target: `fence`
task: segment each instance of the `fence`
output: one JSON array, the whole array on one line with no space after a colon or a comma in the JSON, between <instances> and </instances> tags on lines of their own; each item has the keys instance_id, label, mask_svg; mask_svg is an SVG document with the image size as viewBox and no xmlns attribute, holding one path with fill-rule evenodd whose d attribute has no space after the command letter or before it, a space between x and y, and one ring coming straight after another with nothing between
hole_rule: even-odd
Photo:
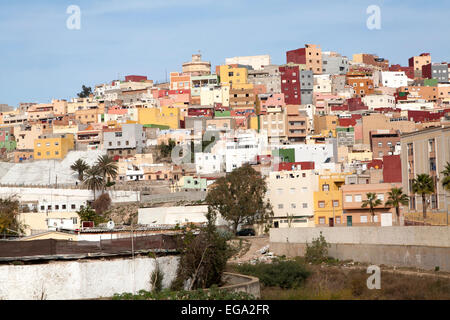
<instances>
[{"instance_id":1,"label":"fence","mask_svg":"<svg viewBox=\"0 0 450 320\"><path fill-rule=\"evenodd\" d=\"M39 256L46 256L86 254L98 253L111 254L116 254L127 253L133 251L157 249L164 250L177 250L176 238L172 235L159 235L124 238L108 240L102 240L98 242L86 241L80 241L58 240L53 239L26 241L0 241L0 258Z\"/></svg>"}]
</instances>

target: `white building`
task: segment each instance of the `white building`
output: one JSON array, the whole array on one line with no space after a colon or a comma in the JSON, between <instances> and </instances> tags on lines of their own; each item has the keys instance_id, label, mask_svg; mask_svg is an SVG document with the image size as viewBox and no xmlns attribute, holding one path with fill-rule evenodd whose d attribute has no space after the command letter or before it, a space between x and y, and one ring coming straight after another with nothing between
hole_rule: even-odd
<instances>
[{"instance_id":1,"label":"white building","mask_svg":"<svg viewBox=\"0 0 450 320\"><path fill-rule=\"evenodd\" d=\"M291 171L287 171L271 172L267 179L268 193L265 195L272 205L274 213L273 223L274 227L289 227L289 222L292 227L314 227L314 192L318 190L318 173L313 170L295 170Z\"/></svg>"},{"instance_id":2,"label":"white building","mask_svg":"<svg viewBox=\"0 0 450 320\"><path fill-rule=\"evenodd\" d=\"M252 130L241 132L239 131L227 133L226 138L225 160L226 164L226 172L230 172L246 163L256 163L257 157L265 152L267 144L267 135L257 133Z\"/></svg>"},{"instance_id":3,"label":"white building","mask_svg":"<svg viewBox=\"0 0 450 320\"><path fill-rule=\"evenodd\" d=\"M181 206L167 207L145 208L138 209L138 224L149 225L174 225L178 224L181 225L189 223L207 223L206 214L208 210L208 205L198 205L196 206ZM219 214L216 221L216 225L226 225L226 223Z\"/></svg>"},{"instance_id":4,"label":"white building","mask_svg":"<svg viewBox=\"0 0 450 320\"><path fill-rule=\"evenodd\" d=\"M197 174L210 174L219 173L224 171L224 166L225 162L224 155L220 154L206 153L195 153L195 162L196 170Z\"/></svg>"},{"instance_id":5,"label":"white building","mask_svg":"<svg viewBox=\"0 0 450 320\"><path fill-rule=\"evenodd\" d=\"M313 92L316 93L316 92L321 93L331 93L332 91L332 82L331 78L329 74L324 74L320 75L314 75L314 81Z\"/></svg>"},{"instance_id":6,"label":"white building","mask_svg":"<svg viewBox=\"0 0 450 320\"><path fill-rule=\"evenodd\" d=\"M254 70L263 70L262 66L270 65L271 64L271 60L270 55L257 55L253 56L241 56L229 58L226 58L225 63L226 65L234 64L247 65L251 66Z\"/></svg>"},{"instance_id":7,"label":"white building","mask_svg":"<svg viewBox=\"0 0 450 320\"><path fill-rule=\"evenodd\" d=\"M382 72L381 73L381 81L382 85L386 87L397 88L408 85L408 78L405 73L406 72L390 71L384 71Z\"/></svg>"},{"instance_id":8,"label":"white building","mask_svg":"<svg viewBox=\"0 0 450 320\"><path fill-rule=\"evenodd\" d=\"M396 103L395 102L395 97L390 95L382 94L380 95L375 94L371 95L367 95L362 98L362 102L366 105L368 106L369 110L372 110L376 108L395 108Z\"/></svg>"}]
</instances>

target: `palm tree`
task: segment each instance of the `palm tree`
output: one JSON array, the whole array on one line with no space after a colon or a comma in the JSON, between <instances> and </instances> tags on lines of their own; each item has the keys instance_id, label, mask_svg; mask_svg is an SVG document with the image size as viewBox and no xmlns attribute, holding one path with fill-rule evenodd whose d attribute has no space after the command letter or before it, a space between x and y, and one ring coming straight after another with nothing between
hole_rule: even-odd
<instances>
[{"instance_id":1,"label":"palm tree","mask_svg":"<svg viewBox=\"0 0 450 320\"><path fill-rule=\"evenodd\" d=\"M87 186L88 188L94 192L94 202L96 198L95 195L96 190L98 190L104 187L104 180L100 168L96 166L92 166L94 167L89 168L85 173L83 184Z\"/></svg>"},{"instance_id":2,"label":"palm tree","mask_svg":"<svg viewBox=\"0 0 450 320\"><path fill-rule=\"evenodd\" d=\"M440 172L444 175L443 181L442 179L442 184L445 190L450 191L450 162L447 162L446 166L445 167L444 171Z\"/></svg>"},{"instance_id":3,"label":"palm tree","mask_svg":"<svg viewBox=\"0 0 450 320\"><path fill-rule=\"evenodd\" d=\"M432 177L428 174L419 174L416 179L413 180L412 187L412 192L415 194L420 194L422 198L423 218L426 219L426 212L427 208L426 195L429 194L433 194L435 191L434 185Z\"/></svg>"},{"instance_id":4,"label":"palm tree","mask_svg":"<svg viewBox=\"0 0 450 320\"><path fill-rule=\"evenodd\" d=\"M372 217L372 223L374 219L373 218L375 214L374 209L376 207L382 204L382 200L378 199L375 193L368 193L366 194L367 200L362 201L362 206L360 207L364 208L369 207Z\"/></svg>"},{"instance_id":5,"label":"palm tree","mask_svg":"<svg viewBox=\"0 0 450 320\"><path fill-rule=\"evenodd\" d=\"M102 155L97 159L96 166L98 167L103 178L104 183L103 188L103 193L104 193L106 185L106 179L108 176L108 183L109 181L109 177L113 179L113 180L116 179L118 172L118 167L116 163L113 159L113 158L107 155Z\"/></svg>"},{"instance_id":6,"label":"palm tree","mask_svg":"<svg viewBox=\"0 0 450 320\"><path fill-rule=\"evenodd\" d=\"M388 199L385 203L386 206L390 206L395 207L396 211L397 221L398 224L400 224L400 205L408 205L409 201L409 197L405 194L403 193L402 188L392 188L390 192L388 192Z\"/></svg>"},{"instance_id":7,"label":"palm tree","mask_svg":"<svg viewBox=\"0 0 450 320\"><path fill-rule=\"evenodd\" d=\"M89 165L83 160L82 159L78 159L77 161L72 164L70 168L74 171L78 173L78 179L81 183L83 180L84 172L89 169Z\"/></svg>"}]
</instances>

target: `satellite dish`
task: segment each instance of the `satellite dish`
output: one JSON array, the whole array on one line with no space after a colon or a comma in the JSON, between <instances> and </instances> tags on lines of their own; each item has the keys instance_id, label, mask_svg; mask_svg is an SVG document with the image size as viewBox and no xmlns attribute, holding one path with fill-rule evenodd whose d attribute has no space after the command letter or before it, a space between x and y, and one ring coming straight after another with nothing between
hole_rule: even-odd
<instances>
[{"instance_id":1,"label":"satellite dish","mask_svg":"<svg viewBox=\"0 0 450 320\"><path fill-rule=\"evenodd\" d=\"M111 219L109 222L108 220L107 227L109 230L110 230L114 229L115 225L113 221Z\"/></svg>"}]
</instances>

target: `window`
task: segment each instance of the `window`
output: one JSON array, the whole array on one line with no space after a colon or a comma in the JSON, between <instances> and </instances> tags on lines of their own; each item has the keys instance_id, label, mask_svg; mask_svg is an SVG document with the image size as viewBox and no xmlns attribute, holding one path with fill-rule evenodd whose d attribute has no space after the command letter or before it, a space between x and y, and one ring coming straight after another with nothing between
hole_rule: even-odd
<instances>
[{"instance_id":1,"label":"window","mask_svg":"<svg viewBox=\"0 0 450 320\"><path fill-rule=\"evenodd\" d=\"M339 207L339 200L333 200L333 207Z\"/></svg>"},{"instance_id":2,"label":"window","mask_svg":"<svg viewBox=\"0 0 450 320\"><path fill-rule=\"evenodd\" d=\"M378 222L378 217L376 214L373 218L373 222Z\"/></svg>"},{"instance_id":3,"label":"window","mask_svg":"<svg viewBox=\"0 0 450 320\"><path fill-rule=\"evenodd\" d=\"M283 209L284 205L283 207L283 204L278 204L278 209Z\"/></svg>"},{"instance_id":4,"label":"window","mask_svg":"<svg viewBox=\"0 0 450 320\"><path fill-rule=\"evenodd\" d=\"M382 200L380 201L384 201L384 194L377 194L377 199Z\"/></svg>"},{"instance_id":5,"label":"window","mask_svg":"<svg viewBox=\"0 0 450 320\"><path fill-rule=\"evenodd\" d=\"M293 194L294 194L296 189L294 188L290 188L290 193Z\"/></svg>"},{"instance_id":6,"label":"window","mask_svg":"<svg viewBox=\"0 0 450 320\"><path fill-rule=\"evenodd\" d=\"M323 184L322 187L322 191L329 191L329 184Z\"/></svg>"},{"instance_id":7,"label":"window","mask_svg":"<svg viewBox=\"0 0 450 320\"><path fill-rule=\"evenodd\" d=\"M325 217L319 217L319 224L325 224Z\"/></svg>"},{"instance_id":8,"label":"window","mask_svg":"<svg viewBox=\"0 0 450 320\"><path fill-rule=\"evenodd\" d=\"M72 204L71 207L71 209L76 209L76 205L74 204Z\"/></svg>"},{"instance_id":9,"label":"window","mask_svg":"<svg viewBox=\"0 0 450 320\"><path fill-rule=\"evenodd\" d=\"M361 202L362 200L361 195L355 195L355 202Z\"/></svg>"},{"instance_id":10,"label":"window","mask_svg":"<svg viewBox=\"0 0 450 320\"><path fill-rule=\"evenodd\" d=\"M308 187L307 189L307 187L302 187L302 192L307 192Z\"/></svg>"},{"instance_id":11,"label":"window","mask_svg":"<svg viewBox=\"0 0 450 320\"><path fill-rule=\"evenodd\" d=\"M336 217L336 224L341 224L341 218L340 217Z\"/></svg>"},{"instance_id":12,"label":"window","mask_svg":"<svg viewBox=\"0 0 450 320\"><path fill-rule=\"evenodd\" d=\"M282 188L278 188L277 191L278 194L282 194L283 193L283 189Z\"/></svg>"},{"instance_id":13,"label":"window","mask_svg":"<svg viewBox=\"0 0 450 320\"><path fill-rule=\"evenodd\" d=\"M59 210L59 205L55 205L55 210Z\"/></svg>"},{"instance_id":14,"label":"window","mask_svg":"<svg viewBox=\"0 0 450 320\"><path fill-rule=\"evenodd\" d=\"M55 146L59 146L59 142L55 142Z\"/></svg>"},{"instance_id":15,"label":"window","mask_svg":"<svg viewBox=\"0 0 450 320\"><path fill-rule=\"evenodd\" d=\"M46 146L48 146L49 148L50 144L49 141L48 143L47 141Z\"/></svg>"},{"instance_id":16,"label":"window","mask_svg":"<svg viewBox=\"0 0 450 320\"><path fill-rule=\"evenodd\" d=\"M77 217L72 217L72 223L76 225L77 223Z\"/></svg>"},{"instance_id":17,"label":"window","mask_svg":"<svg viewBox=\"0 0 450 320\"><path fill-rule=\"evenodd\" d=\"M303 203L302 206L304 208L308 208L308 204L307 203Z\"/></svg>"},{"instance_id":18,"label":"window","mask_svg":"<svg viewBox=\"0 0 450 320\"><path fill-rule=\"evenodd\" d=\"M360 222L363 223L367 223L367 216L361 216L360 218Z\"/></svg>"},{"instance_id":19,"label":"window","mask_svg":"<svg viewBox=\"0 0 450 320\"><path fill-rule=\"evenodd\" d=\"M352 195L346 195L345 198L345 202L352 202L353 200L353 199Z\"/></svg>"},{"instance_id":20,"label":"window","mask_svg":"<svg viewBox=\"0 0 450 320\"><path fill-rule=\"evenodd\" d=\"M318 207L321 208L325 208L325 201L319 201L318 203Z\"/></svg>"},{"instance_id":21,"label":"window","mask_svg":"<svg viewBox=\"0 0 450 320\"><path fill-rule=\"evenodd\" d=\"M291 208L294 209L296 208L296 204L295 203L291 203Z\"/></svg>"},{"instance_id":22,"label":"window","mask_svg":"<svg viewBox=\"0 0 450 320\"><path fill-rule=\"evenodd\" d=\"M126 141L126 145L128 146L129 145L129 141Z\"/></svg>"},{"instance_id":23,"label":"window","mask_svg":"<svg viewBox=\"0 0 450 320\"><path fill-rule=\"evenodd\" d=\"M382 147L383 143L382 145L382 142L378 142L378 147Z\"/></svg>"},{"instance_id":24,"label":"window","mask_svg":"<svg viewBox=\"0 0 450 320\"><path fill-rule=\"evenodd\" d=\"M62 205L62 210L66 210L66 205Z\"/></svg>"},{"instance_id":25,"label":"window","mask_svg":"<svg viewBox=\"0 0 450 320\"><path fill-rule=\"evenodd\" d=\"M115 137L122 137L122 132L115 132Z\"/></svg>"}]
</instances>

